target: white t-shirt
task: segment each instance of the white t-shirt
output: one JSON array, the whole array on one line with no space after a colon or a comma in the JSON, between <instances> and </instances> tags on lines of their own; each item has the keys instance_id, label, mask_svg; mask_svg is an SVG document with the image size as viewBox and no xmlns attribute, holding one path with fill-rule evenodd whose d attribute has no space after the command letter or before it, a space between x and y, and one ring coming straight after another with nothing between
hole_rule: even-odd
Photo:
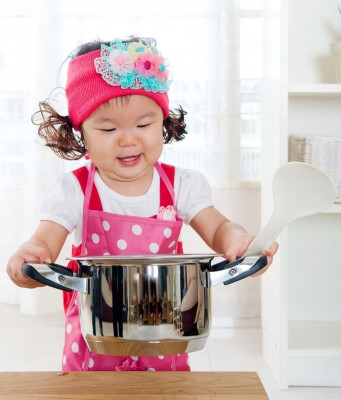
<instances>
[{"instance_id":1,"label":"white t-shirt","mask_svg":"<svg viewBox=\"0 0 341 400\"><path fill-rule=\"evenodd\" d=\"M70 172L60 176L47 192L42 205L40 219L56 222L66 228L70 233L74 232L74 241L75 245L80 245L82 236L82 217L84 196L78 181L74 174ZM176 168L175 173L174 187L175 193L175 206L178 217L182 218L186 224L189 224L193 217L202 210L213 205L211 189L205 177L200 172L188 169ZM157 214L159 208L160 196L160 176L154 168L153 180L150 187L144 195L135 197L122 196L111 189L105 184L98 173L95 174L95 183L101 200L102 206L104 211L119 214L130 215L144 217L149 217Z\"/></svg>"}]
</instances>

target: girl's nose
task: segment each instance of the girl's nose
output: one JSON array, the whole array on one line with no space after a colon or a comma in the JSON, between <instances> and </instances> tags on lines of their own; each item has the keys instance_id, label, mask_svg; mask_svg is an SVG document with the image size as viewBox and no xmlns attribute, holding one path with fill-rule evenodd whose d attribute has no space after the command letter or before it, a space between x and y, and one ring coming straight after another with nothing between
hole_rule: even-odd
<instances>
[{"instance_id":1,"label":"girl's nose","mask_svg":"<svg viewBox=\"0 0 341 400\"><path fill-rule=\"evenodd\" d=\"M125 131L121 131L119 140L119 144L121 147L125 147L132 146L136 145L137 139L136 141L136 136L133 131L127 130Z\"/></svg>"}]
</instances>

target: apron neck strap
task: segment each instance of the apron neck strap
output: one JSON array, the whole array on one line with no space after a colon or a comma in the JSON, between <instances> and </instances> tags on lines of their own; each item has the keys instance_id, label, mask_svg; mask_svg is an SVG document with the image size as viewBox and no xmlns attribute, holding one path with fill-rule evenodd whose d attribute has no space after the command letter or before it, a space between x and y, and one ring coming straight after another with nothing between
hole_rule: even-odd
<instances>
[{"instance_id":1,"label":"apron neck strap","mask_svg":"<svg viewBox=\"0 0 341 400\"><path fill-rule=\"evenodd\" d=\"M85 256L85 240L87 233L88 216L89 210L89 206L91 198L92 191L96 169L95 164L91 163L87 182L84 195L83 212L83 218L82 237L81 256Z\"/></svg>"},{"instance_id":2,"label":"apron neck strap","mask_svg":"<svg viewBox=\"0 0 341 400\"><path fill-rule=\"evenodd\" d=\"M174 204L175 195L174 188L174 183L173 181L173 186L169 179L163 167L158 162L154 164L154 166L158 173L162 181L166 187L168 191L172 201L172 204ZM174 167L171 167L173 170L174 172ZM166 167L165 163L164 165L163 163L164 167ZM166 206L169 205L171 204L166 204Z\"/></svg>"}]
</instances>

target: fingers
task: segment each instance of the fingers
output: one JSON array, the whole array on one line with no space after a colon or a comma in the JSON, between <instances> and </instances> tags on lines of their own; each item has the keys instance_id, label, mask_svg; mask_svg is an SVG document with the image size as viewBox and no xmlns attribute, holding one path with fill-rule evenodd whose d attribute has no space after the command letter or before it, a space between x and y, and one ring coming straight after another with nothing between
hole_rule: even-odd
<instances>
[{"instance_id":1,"label":"fingers","mask_svg":"<svg viewBox=\"0 0 341 400\"><path fill-rule=\"evenodd\" d=\"M274 242L270 248L268 249L263 250L262 254L268 257L273 257L277 252L279 247L279 243L278 242Z\"/></svg>"},{"instance_id":2,"label":"fingers","mask_svg":"<svg viewBox=\"0 0 341 400\"><path fill-rule=\"evenodd\" d=\"M253 237L249 236L245 236L244 238L240 238L232 243L228 249L225 254L226 259L230 262L232 262L243 255L249 246L253 239ZM254 277L259 276L266 272L272 263L274 255L277 253L279 246L278 242L274 242L269 248L262 251L262 255L267 256L267 265L263 268L252 275Z\"/></svg>"},{"instance_id":3,"label":"fingers","mask_svg":"<svg viewBox=\"0 0 341 400\"><path fill-rule=\"evenodd\" d=\"M32 251L26 251L23 249L14 254L9 260L6 269L7 274L14 284L20 287L27 288L33 288L40 287L44 286L44 285L30 278L23 273L23 265L25 262L29 263L31 262L36 263L51 262L45 249L37 247L29 249Z\"/></svg>"},{"instance_id":4,"label":"fingers","mask_svg":"<svg viewBox=\"0 0 341 400\"><path fill-rule=\"evenodd\" d=\"M245 235L245 238L242 240L239 239L233 243L232 243L225 254L225 258L230 262L232 262L241 257L245 252L249 246L251 241L254 238L248 235Z\"/></svg>"},{"instance_id":5,"label":"fingers","mask_svg":"<svg viewBox=\"0 0 341 400\"><path fill-rule=\"evenodd\" d=\"M276 242L268 249L266 249L262 251L262 255L266 256L267 258L267 264L265 267L258 271L254 274L251 276L255 277L259 276L266 272L267 270L270 266L272 264L274 255L277 253L279 246L278 242Z\"/></svg>"},{"instance_id":6,"label":"fingers","mask_svg":"<svg viewBox=\"0 0 341 400\"><path fill-rule=\"evenodd\" d=\"M25 288L34 288L38 287L43 286L42 284L24 275L22 267L23 267L24 261L23 259L17 258L11 258L7 266L6 270L9 277L13 283L20 287Z\"/></svg>"}]
</instances>

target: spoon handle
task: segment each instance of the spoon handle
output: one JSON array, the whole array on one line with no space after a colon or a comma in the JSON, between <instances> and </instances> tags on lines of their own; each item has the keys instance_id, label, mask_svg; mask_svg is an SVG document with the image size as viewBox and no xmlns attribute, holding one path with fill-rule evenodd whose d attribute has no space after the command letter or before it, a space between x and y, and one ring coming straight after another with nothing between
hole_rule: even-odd
<instances>
[{"instance_id":1,"label":"spoon handle","mask_svg":"<svg viewBox=\"0 0 341 400\"><path fill-rule=\"evenodd\" d=\"M287 224L287 222L277 219L272 216L268 222L256 236L246 251L243 255L244 256L256 255L261 254L263 250L268 248L274 243L281 232Z\"/></svg>"}]
</instances>

